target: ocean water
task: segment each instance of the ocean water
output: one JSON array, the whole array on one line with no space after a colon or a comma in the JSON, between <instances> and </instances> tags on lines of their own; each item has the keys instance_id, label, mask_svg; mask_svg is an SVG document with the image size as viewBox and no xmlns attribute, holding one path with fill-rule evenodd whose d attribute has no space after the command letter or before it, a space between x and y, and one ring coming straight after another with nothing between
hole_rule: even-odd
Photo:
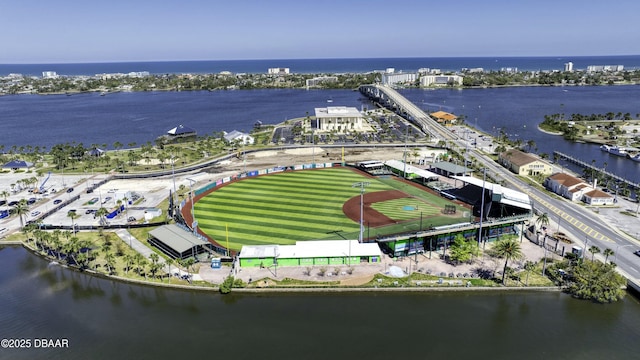
<instances>
[{"instance_id":1,"label":"ocean water","mask_svg":"<svg viewBox=\"0 0 640 360\"><path fill-rule=\"evenodd\" d=\"M0 64L0 76L5 76L11 73L36 76L41 76L43 71L55 71L60 75L93 75L103 73L125 73L137 71L147 71L153 74L200 73L218 73L222 71L230 71L234 73L266 73L269 68L282 67L290 68L291 73L361 73L391 68L404 71L415 71L421 68L440 69L444 71L459 71L463 68L482 68L486 70L498 70L509 67L524 71L551 70L563 70L565 62L574 62L574 69L585 69L590 65L624 65L626 69L640 69L640 55L629 55L627 56L569 56L547 57L440 57L418 58L304 59L229 60L203 61L163 61L135 62L92 63L38 64Z\"/></svg>"}]
</instances>

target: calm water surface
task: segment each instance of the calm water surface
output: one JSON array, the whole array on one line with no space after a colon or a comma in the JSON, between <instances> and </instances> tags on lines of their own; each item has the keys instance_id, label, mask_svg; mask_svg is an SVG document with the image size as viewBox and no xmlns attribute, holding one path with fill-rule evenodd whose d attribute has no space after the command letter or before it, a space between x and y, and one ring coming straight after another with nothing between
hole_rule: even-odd
<instances>
[{"instance_id":1,"label":"calm water surface","mask_svg":"<svg viewBox=\"0 0 640 360\"><path fill-rule=\"evenodd\" d=\"M208 358L228 356L238 359L347 359L438 358L511 359L637 359L640 335L640 303L630 296L615 304L599 305L573 299L560 293L474 293L367 294L239 295L222 296L216 293L171 290L125 284L92 277L54 266L18 247L0 248L0 330L1 338L68 338L69 349L0 349L0 359L178 359L186 356Z\"/></svg>"}]
</instances>

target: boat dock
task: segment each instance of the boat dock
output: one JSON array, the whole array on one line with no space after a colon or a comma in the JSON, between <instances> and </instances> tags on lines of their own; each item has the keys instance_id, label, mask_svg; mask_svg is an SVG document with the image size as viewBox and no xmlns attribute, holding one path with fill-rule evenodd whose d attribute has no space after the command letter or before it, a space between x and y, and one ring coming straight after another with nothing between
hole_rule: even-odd
<instances>
[{"instance_id":1,"label":"boat dock","mask_svg":"<svg viewBox=\"0 0 640 360\"><path fill-rule=\"evenodd\" d=\"M558 151L553 151L554 158L566 160L568 162L572 164L580 166L580 167L589 169L600 174L603 174L612 179L620 183L624 184L628 187L636 191L640 189L640 184L626 179L619 176L615 174L609 172L601 168L596 167L590 164L578 159Z\"/></svg>"}]
</instances>

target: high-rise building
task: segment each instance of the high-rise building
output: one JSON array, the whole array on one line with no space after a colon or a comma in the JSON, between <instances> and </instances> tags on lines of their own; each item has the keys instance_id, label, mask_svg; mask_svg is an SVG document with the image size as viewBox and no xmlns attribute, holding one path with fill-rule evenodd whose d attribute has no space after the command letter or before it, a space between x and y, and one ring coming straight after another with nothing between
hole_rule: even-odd
<instances>
[{"instance_id":1,"label":"high-rise building","mask_svg":"<svg viewBox=\"0 0 640 360\"><path fill-rule=\"evenodd\" d=\"M572 62L568 62L564 64L564 71L567 72L573 72L573 64Z\"/></svg>"}]
</instances>

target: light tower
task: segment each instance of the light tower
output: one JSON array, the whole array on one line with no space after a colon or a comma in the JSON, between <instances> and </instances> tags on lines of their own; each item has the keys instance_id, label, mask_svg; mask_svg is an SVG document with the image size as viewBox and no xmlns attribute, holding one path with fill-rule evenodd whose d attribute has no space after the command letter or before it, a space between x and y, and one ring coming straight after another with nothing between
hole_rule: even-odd
<instances>
[{"instance_id":1,"label":"light tower","mask_svg":"<svg viewBox=\"0 0 640 360\"><path fill-rule=\"evenodd\" d=\"M360 228L359 237L358 239L359 243L362 243L363 239L364 226L363 219L363 196L365 191L365 187L370 185L370 183L368 182L357 182L353 184L352 183L352 187L360 187L361 190L360 195Z\"/></svg>"}]
</instances>

